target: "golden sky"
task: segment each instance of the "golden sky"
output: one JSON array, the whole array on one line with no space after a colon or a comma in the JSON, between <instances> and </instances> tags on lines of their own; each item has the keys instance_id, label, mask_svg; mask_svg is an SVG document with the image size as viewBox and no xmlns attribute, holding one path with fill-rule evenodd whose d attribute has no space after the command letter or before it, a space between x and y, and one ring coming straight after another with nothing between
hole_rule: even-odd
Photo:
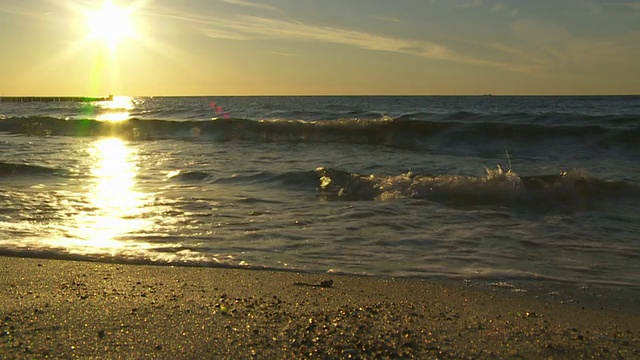
<instances>
[{"instance_id":1,"label":"golden sky","mask_svg":"<svg viewBox=\"0 0 640 360\"><path fill-rule=\"evenodd\" d=\"M5 95L96 95L115 94L135 96L158 95L235 95L416 94L433 95L486 94L640 94L640 1L626 0L501 0L199 0L182 1L170 0L105 1L59 0L0 0L0 94Z\"/></svg>"}]
</instances>

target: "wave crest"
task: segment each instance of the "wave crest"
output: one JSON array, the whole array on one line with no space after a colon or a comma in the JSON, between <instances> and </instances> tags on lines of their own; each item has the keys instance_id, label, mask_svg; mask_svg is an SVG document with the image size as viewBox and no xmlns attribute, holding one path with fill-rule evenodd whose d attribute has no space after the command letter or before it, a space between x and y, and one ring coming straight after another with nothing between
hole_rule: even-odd
<instances>
[{"instance_id":1,"label":"wave crest","mask_svg":"<svg viewBox=\"0 0 640 360\"><path fill-rule=\"evenodd\" d=\"M27 163L10 163L0 162L0 177L19 176L28 176L49 175L53 175L61 172L61 170L42 166L26 164Z\"/></svg>"},{"instance_id":2,"label":"wave crest","mask_svg":"<svg viewBox=\"0 0 640 360\"><path fill-rule=\"evenodd\" d=\"M463 205L475 205L494 204L512 206L543 207L564 207L579 208L588 207L597 201L621 197L640 195L640 188L624 182L614 182L602 180L592 177L583 169L575 169L555 175L521 176L510 170L505 172L499 166L495 169L487 169L485 176L440 175L416 175L411 172L398 175L363 175L325 168L316 169L321 197L328 200L376 200L421 199Z\"/></svg>"},{"instance_id":3,"label":"wave crest","mask_svg":"<svg viewBox=\"0 0 640 360\"><path fill-rule=\"evenodd\" d=\"M295 120L256 120L235 118L200 121L176 121L131 119L119 122L91 120L69 120L47 117L6 118L0 121L0 132L38 136L58 135L67 136L114 136L135 140L178 139L201 139L217 141L296 142L366 144L412 149L429 149L436 145L464 141L470 143L511 140L519 143L536 142L543 140L570 139L579 143L637 148L640 141L640 128L633 126L608 127L601 124L569 125L505 122L498 119L483 121L469 121L461 119L442 121L412 120L405 117L394 118L383 116L373 119L350 118L346 119L309 121Z\"/></svg>"}]
</instances>

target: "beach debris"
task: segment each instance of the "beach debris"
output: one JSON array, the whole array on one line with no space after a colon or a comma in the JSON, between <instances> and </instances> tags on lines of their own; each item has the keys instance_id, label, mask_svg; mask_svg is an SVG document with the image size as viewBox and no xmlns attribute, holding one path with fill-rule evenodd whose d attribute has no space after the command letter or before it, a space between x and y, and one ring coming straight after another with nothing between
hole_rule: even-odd
<instances>
[{"instance_id":1,"label":"beach debris","mask_svg":"<svg viewBox=\"0 0 640 360\"><path fill-rule=\"evenodd\" d=\"M513 285L503 281L497 281L486 284L489 286L491 286L499 288L515 288L515 285Z\"/></svg>"},{"instance_id":2,"label":"beach debris","mask_svg":"<svg viewBox=\"0 0 640 360\"><path fill-rule=\"evenodd\" d=\"M329 288L333 287L333 283L334 283L332 279L329 279L325 280L320 281L322 282L316 283L312 283L298 282L294 283L295 285L300 286L316 287L325 288Z\"/></svg>"}]
</instances>

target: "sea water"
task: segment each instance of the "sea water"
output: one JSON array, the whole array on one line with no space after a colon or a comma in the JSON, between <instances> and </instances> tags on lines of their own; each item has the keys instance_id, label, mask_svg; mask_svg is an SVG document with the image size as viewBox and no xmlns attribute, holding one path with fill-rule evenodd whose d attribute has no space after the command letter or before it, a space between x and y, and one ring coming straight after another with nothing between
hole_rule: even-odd
<instances>
[{"instance_id":1,"label":"sea water","mask_svg":"<svg viewBox=\"0 0 640 360\"><path fill-rule=\"evenodd\" d=\"M364 96L316 97L117 97L111 102L0 102L0 254L172 265L224 266L401 277L437 278L513 287L515 282L559 284L571 288L603 287L632 293L640 289L640 97L410 97Z\"/></svg>"}]
</instances>

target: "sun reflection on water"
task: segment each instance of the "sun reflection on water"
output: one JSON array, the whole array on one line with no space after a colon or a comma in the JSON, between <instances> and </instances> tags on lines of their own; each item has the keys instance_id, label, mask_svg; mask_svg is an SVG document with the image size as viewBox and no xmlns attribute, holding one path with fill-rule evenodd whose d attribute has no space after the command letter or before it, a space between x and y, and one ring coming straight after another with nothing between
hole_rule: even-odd
<instances>
[{"instance_id":1,"label":"sun reflection on water","mask_svg":"<svg viewBox=\"0 0 640 360\"><path fill-rule=\"evenodd\" d=\"M97 120L102 121L106 121L117 122L129 120L131 117L130 112L135 106L133 97L123 96L115 96L109 101L105 101L98 103L98 108L103 112L97 116Z\"/></svg>"},{"instance_id":2,"label":"sun reflection on water","mask_svg":"<svg viewBox=\"0 0 640 360\"><path fill-rule=\"evenodd\" d=\"M122 140L114 138L97 140L89 150L90 157L94 164L91 172L93 179L87 193L87 199L90 206L89 210L83 211L78 214L76 220L78 226L76 240L68 240L68 246L91 247L95 249L110 249L116 251L126 247L147 247L148 244L123 241L123 237L150 226L150 221L142 219L146 197L144 193L136 191L137 153Z\"/></svg>"}]
</instances>

